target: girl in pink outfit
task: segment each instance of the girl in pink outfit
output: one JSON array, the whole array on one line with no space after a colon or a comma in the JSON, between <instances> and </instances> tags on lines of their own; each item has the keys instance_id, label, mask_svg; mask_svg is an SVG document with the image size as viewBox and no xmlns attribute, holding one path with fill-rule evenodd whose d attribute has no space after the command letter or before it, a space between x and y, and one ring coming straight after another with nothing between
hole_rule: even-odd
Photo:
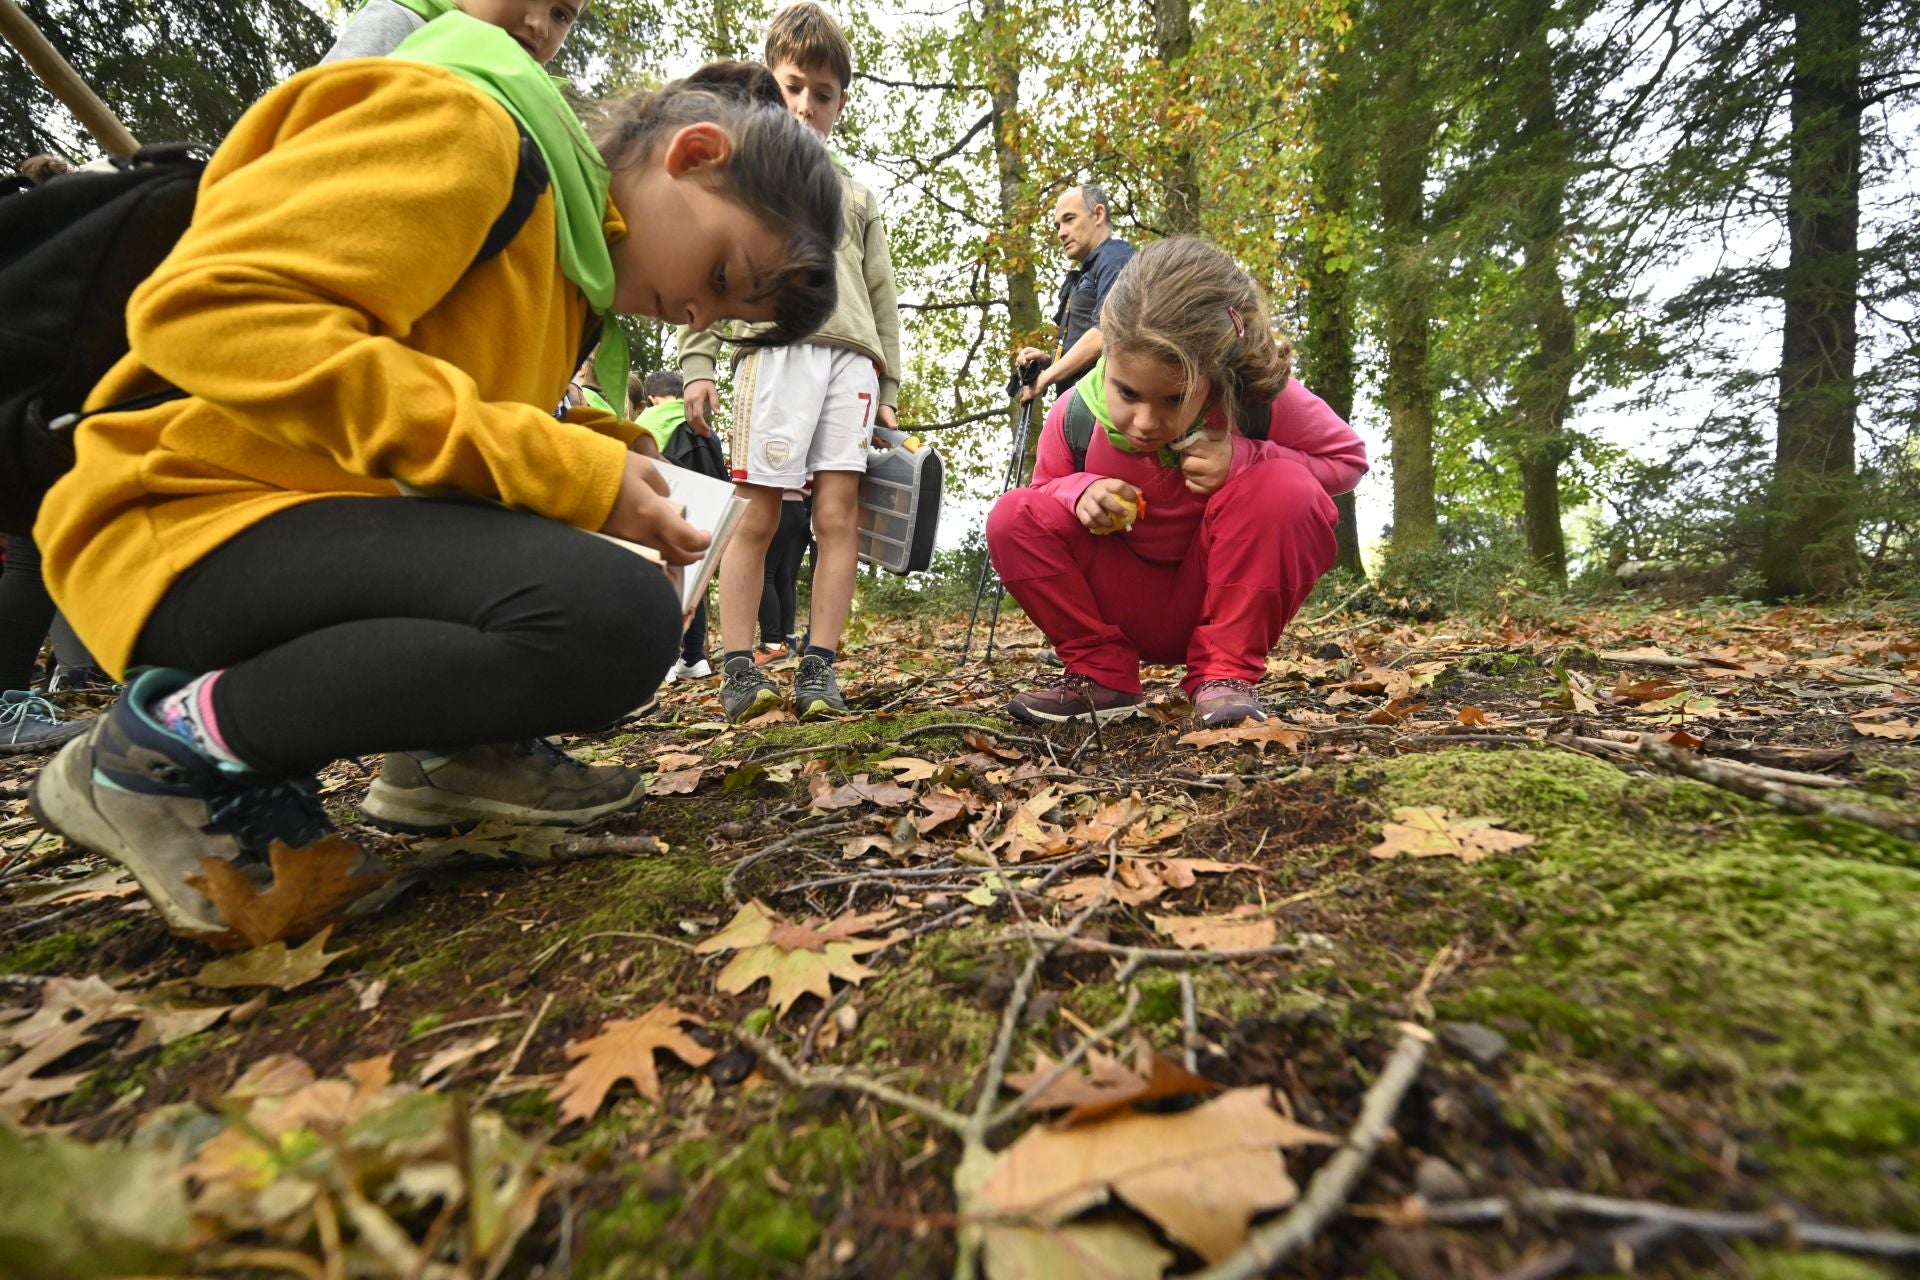
<instances>
[{"instance_id":1,"label":"girl in pink outfit","mask_svg":"<svg viewBox=\"0 0 1920 1280\"><path fill-rule=\"evenodd\" d=\"M1073 389L1097 419L1083 466L1077 466L1065 430L1068 396L1057 399L1044 424L1032 486L1005 493L990 512L985 533L992 560L1006 588L1053 643L1067 671L1062 682L1016 695L1009 712L1027 722L1124 718L1141 702L1140 662L1183 663L1197 723L1213 728L1266 717L1253 688L1283 627L1336 558L1332 495L1350 490L1367 469L1364 446L1348 424L1290 375L1291 351L1273 339L1264 302L1254 282L1220 248L1183 236L1148 245L1123 269L1101 312L1104 357ZM1243 404L1271 403L1267 439L1250 439L1234 428Z\"/></svg>"}]
</instances>

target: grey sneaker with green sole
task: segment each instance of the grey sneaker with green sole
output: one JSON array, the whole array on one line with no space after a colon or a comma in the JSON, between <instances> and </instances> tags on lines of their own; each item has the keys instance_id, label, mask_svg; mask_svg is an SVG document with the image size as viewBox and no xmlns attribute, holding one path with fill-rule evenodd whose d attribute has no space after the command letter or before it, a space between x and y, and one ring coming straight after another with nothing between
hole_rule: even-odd
<instances>
[{"instance_id":1,"label":"grey sneaker with green sole","mask_svg":"<svg viewBox=\"0 0 1920 1280\"><path fill-rule=\"evenodd\" d=\"M134 682L122 699L67 745L35 778L28 803L39 823L73 843L111 857L131 871L170 930L185 937L212 938L229 933L229 926L213 903L189 881L202 875L201 860L211 857L233 865L263 889L272 882L268 854L275 840L298 849L334 832L312 778L276 779L225 770L160 725L147 708L187 681L182 673L153 668ZM380 870L380 864L362 851L366 870Z\"/></svg>"},{"instance_id":2,"label":"grey sneaker with green sole","mask_svg":"<svg viewBox=\"0 0 1920 1280\"><path fill-rule=\"evenodd\" d=\"M722 707L728 723L739 723L778 707L783 700L779 689L752 661L735 658L726 665L721 691Z\"/></svg>"},{"instance_id":3,"label":"grey sneaker with green sole","mask_svg":"<svg viewBox=\"0 0 1920 1280\"><path fill-rule=\"evenodd\" d=\"M801 658L794 678L793 703L796 716L802 720L829 718L846 714L848 707L838 685L833 666L817 655L806 655Z\"/></svg>"},{"instance_id":4,"label":"grey sneaker with green sole","mask_svg":"<svg viewBox=\"0 0 1920 1280\"><path fill-rule=\"evenodd\" d=\"M378 826L403 832L436 834L470 827L489 818L531 825L573 827L640 806L645 800L645 776L640 769L622 765L589 765L573 759L545 740L536 738L509 744L482 745L447 755L408 751L388 754L362 805L362 812Z\"/></svg>"}]
</instances>

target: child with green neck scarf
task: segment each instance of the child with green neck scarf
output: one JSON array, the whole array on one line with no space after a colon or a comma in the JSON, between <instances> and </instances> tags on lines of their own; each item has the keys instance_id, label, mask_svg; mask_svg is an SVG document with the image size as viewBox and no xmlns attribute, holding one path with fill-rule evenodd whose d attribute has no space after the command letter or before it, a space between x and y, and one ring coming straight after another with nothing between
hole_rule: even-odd
<instances>
[{"instance_id":1,"label":"child with green neck scarf","mask_svg":"<svg viewBox=\"0 0 1920 1280\"><path fill-rule=\"evenodd\" d=\"M1052 642L1066 670L1062 680L1015 696L1009 714L1027 722L1102 721L1135 715L1142 700L1140 663L1185 663L1184 685L1201 728L1217 728L1267 716L1254 690L1278 635L1335 557L1333 494L1348 491L1366 470L1364 447L1352 429L1290 375L1290 349L1274 340L1259 288L1223 251L1203 241L1182 237L1149 244L1122 269L1101 311L1104 357L1050 411L1040 440L1032 486L1004 494L989 515L985 534L994 565L1008 590ZM1099 424L1078 464L1065 431L1070 397L1078 397ZM1235 430L1244 405L1267 414L1267 438L1253 440Z\"/></svg>"},{"instance_id":2,"label":"child with green neck scarf","mask_svg":"<svg viewBox=\"0 0 1920 1280\"><path fill-rule=\"evenodd\" d=\"M36 531L49 591L127 693L35 778L31 803L47 828L127 866L175 933L226 937L228 922L203 890L211 858L263 891L305 859L301 882L327 886L310 922L385 879L382 863L334 833L313 772L337 758L389 753L363 805L372 819L405 830L448 829L488 819L569 827L634 809L645 797L640 769L572 760L544 737L599 729L649 698L679 649L679 595L657 565L614 540L640 544L670 565L695 562L709 542L667 500L664 478L603 415L557 420L553 409L597 331L604 387L616 313L710 325L731 317L762 325L747 342L789 343L814 332L836 305L835 251L843 233L841 183L821 142L790 114L765 68L728 62L605 106L590 136L547 76L501 29L452 12L424 25L392 55L312 67L270 91L237 122L205 168L191 225L127 304L128 352L92 392L75 433L76 464L45 497ZM504 208L525 212L494 245Z\"/></svg>"}]
</instances>

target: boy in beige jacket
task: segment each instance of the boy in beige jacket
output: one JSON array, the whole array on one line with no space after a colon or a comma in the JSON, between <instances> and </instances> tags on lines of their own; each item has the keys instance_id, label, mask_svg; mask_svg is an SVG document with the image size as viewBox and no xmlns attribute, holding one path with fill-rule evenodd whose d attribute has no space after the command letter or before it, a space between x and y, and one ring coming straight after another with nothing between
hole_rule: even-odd
<instances>
[{"instance_id":1,"label":"boy in beige jacket","mask_svg":"<svg viewBox=\"0 0 1920 1280\"><path fill-rule=\"evenodd\" d=\"M837 256L839 305L825 326L803 343L736 353L731 472L739 495L751 503L721 561L718 572L724 669L722 703L729 721L748 719L780 704L781 691L752 661L753 638L768 546L779 526L783 491L812 485L816 559L812 585L809 640L794 673L793 710L802 719L825 718L847 711L833 668L852 600L857 564L858 497L873 425L894 426L901 361L895 285L886 237L875 198L842 170L846 232ZM845 107L852 74L850 44L836 23L818 4L803 0L776 14L767 32L764 55L794 115L826 138ZM681 329L678 349L689 425L706 434L717 403L715 376L719 334Z\"/></svg>"}]
</instances>

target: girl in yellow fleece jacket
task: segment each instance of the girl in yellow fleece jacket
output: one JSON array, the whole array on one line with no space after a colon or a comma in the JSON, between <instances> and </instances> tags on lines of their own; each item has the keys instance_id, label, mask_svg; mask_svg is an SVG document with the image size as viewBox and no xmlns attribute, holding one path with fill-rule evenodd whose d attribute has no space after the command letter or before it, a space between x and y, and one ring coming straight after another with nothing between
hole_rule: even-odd
<instances>
[{"instance_id":1,"label":"girl in yellow fleece jacket","mask_svg":"<svg viewBox=\"0 0 1920 1280\"><path fill-rule=\"evenodd\" d=\"M822 144L782 110L773 78L761 67L723 63L607 109L591 143L536 64L498 29L452 13L389 57L328 64L295 76L254 105L215 154L202 180L194 224L128 306L130 352L96 388L76 437L77 465L47 496L37 528L51 591L114 675L145 668L118 705L36 779L32 804L46 826L128 865L176 933L219 935L226 922L190 880L212 856L268 884L270 842L305 846L329 829L311 773L336 757L428 747L388 761L382 782L400 825L428 826L487 815L568 824L639 803L637 771L578 765L535 736L600 727L649 696L677 652L680 609L660 570L593 531L649 545L674 564L696 559L707 539L678 517L650 460L627 449L635 428L593 411L552 416L581 353L612 310L704 327L727 317L776 323L775 343L809 334L832 312L840 187ZM544 167L551 178L505 250L475 261L519 180ZM183 396L131 411L122 401L171 386Z\"/></svg>"}]
</instances>

